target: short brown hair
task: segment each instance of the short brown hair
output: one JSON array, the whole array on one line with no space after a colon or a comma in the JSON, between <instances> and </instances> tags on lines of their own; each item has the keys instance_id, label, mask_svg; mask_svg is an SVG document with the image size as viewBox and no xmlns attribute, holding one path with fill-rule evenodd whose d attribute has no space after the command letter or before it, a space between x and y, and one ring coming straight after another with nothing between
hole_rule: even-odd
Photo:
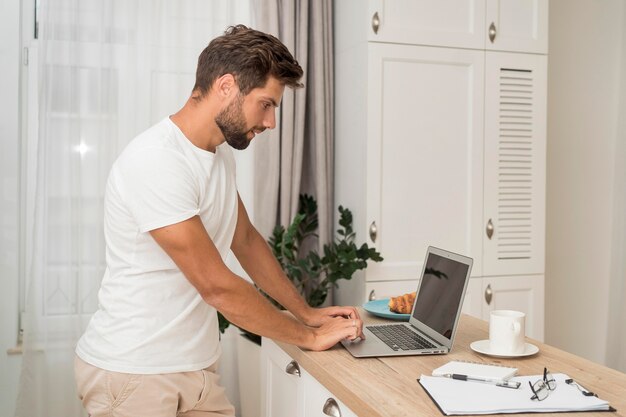
<instances>
[{"instance_id":1,"label":"short brown hair","mask_svg":"<svg viewBox=\"0 0 626 417\"><path fill-rule=\"evenodd\" d=\"M304 86L299 81L303 74L303 70L284 44L274 36L249 28L243 25L237 25L228 27L223 35L212 40L199 56L196 74L196 80L193 91L200 93L198 99L203 97L207 94L215 80L225 74L233 74L241 93L245 95L255 88L264 87L270 75L288 87L295 88Z\"/></svg>"}]
</instances>

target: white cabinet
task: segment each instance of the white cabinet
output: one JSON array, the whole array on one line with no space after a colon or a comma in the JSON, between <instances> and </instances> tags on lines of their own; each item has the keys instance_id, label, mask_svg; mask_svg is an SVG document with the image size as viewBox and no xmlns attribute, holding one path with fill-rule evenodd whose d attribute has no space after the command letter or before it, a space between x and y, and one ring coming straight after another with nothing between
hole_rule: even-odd
<instances>
[{"instance_id":1,"label":"white cabinet","mask_svg":"<svg viewBox=\"0 0 626 417\"><path fill-rule=\"evenodd\" d=\"M485 1L465 0L376 0L369 2L370 27L368 33L368 40L375 42L386 42L460 47L471 48L480 48L484 45L486 29L485 24Z\"/></svg>"},{"instance_id":2,"label":"white cabinet","mask_svg":"<svg viewBox=\"0 0 626 417\"><path fill-rule=\"evenodd\" d=\"M485 24L487 28L487 33L485 47L489 50L509 51L530 53L547 54L548 50L548 0L486 0L486 15Z\"/></svg>"},{"instance_id":3,"label":"white cabinet","mask_svg":"<svg viewBox=\"0 0 626 417\"><path fill-rule=\"evenodd\" d=\"M412 280L381 281L367 281L365 284L365 294L368 300L381 299L399 295L415 291L417 287L418 282L417 278Z\"/></svg>"},{"instance_id":4,"label":"white cabinet","mask_svg":"<svg viewBox=\"0 0 626 417\"><path fill-rule=\"evenodd\" d=\"M407 280L419 277L427 247L432 245L474 257L473 275L481 275L481 243L483 179L483 106L484 52L472 50L372 43L368 47L368 103L367 170L363 170L367 183L366 211L368 238L384 256L384 262L370 264L367 270L368 281ZM376 228L376 237L371 231Z\"/></svg>"},{"instance_id":5,"label":"white cabinet","mask_svg":"<svg viewBox=\"0 0 626 417\"><path fill-rule=\"evenodd\" d=\"M486 52L485 122L484 211L486 237L483 241L483 276L514 274L543 274L545 262L545 226L546 130L547 57L542 55L494 52Z\"/></svg>"},{"instance_id":6,"label":"white cabinet","mask_svg":"<svg viewBox=\"0 0 626 417\"><path fill-rule=\"evenodd\" d=\"M546 54L548 43L548 0L369 0L368 17L362 21L367 28L367 39L371 42L400 43L422 45Z\"/></svg>"},{"instance_id":7,"label":"white cabinet","mask_svg":"<svg viewBox=\"0 0 626 417\"><path fill-rule=\"evenodd\" d=\"M302 416L304 412L304 385L302 381L302 371L296 361L294 361L283 351L270 340L264 338L262 342L261 358L262 362L262 369L265 379L264 387L265 391L262 395L262 405L264 413L263 415L267 417L289 417Z\"/></svg>"},{"instance_id":8,"label":"white cabinet","mask_svg":"<svg viewBox=\"0 0 626 417\"><path fill-rule=\"evenodd\" d=\"M305 371L303 375L303 380L306 392L305 399L305 417L326 417L330 416L351 417L357 417L355 413L353 412L313 377Z\"/></svg>"},{"instance_id":9,"label":"white cabinet","mask_svg":"<svg viewBox=\"0 0 626 417\"><path fill-rule=\"evenodd\" d=\"M519 276L510 276L475 278L470 279L463 306L463 312L489 322L490 312L497 309L508 309L526 312L526 335L543 342L544 328L544 275L521 275Z\"/></svg>"},{"instance_id":10,"label":"white cabinet","mask_svg":"<svg viewBox=\"0 0 626 417\"><path fill-rule=\"evenodd\" d=\"M483 318L483 304L485 304L483 296L483 287L482 278L470 278L464 299L464 303L462 308L462 312L477 318Z\"/></svg>"},{"instance_id":11,"label":"white cabinet","mask_svg":"<svg viewBox=\"0 0 626 417\"><path fill-rule=\"evenodd\" d=\"M263 371L266 379L265 390L263 394L263 416L268 417L322 417L326 416L357 417L352 411L306 371L270 339L263 338L262 345L262 351Z\"/></svg>"},{"instance_id":12,"label":"white cabinet","mask_svg":"<svg viewBox=\"0 0 626 417\"><path fill-rule=\"evenodd\" d=\"M483 293L487 299L491 296L491 300L483 310L483 319L488 320L490 311L501 309L508 309L520 311L526 313L526 335L539 340L543 342L544 326L544 275L523 275L519 276L487 277L482 279Z\"/></svg>"},{"instance_id":13,"label":"white cabinet","mask_svg":"<svg viewBox=\"0 0 626 417\"><path fill-rule=\"evenodd\" d=\"M360 1L343 0L335 3L335 201L353 210L357 241L366 241L380 251L385 261L371 264L348 282L341 282L334 302L359 305L368 299L414 291L428 245L438 246L474 258L470 294L481 294L466 302L464 309L481 318L490 307L483 301L482 279L518 279L544 275L545 196L546 94L547 57L543 54L547 30L547 2L518 0L478 1L374 0L365 11ZM524 304L538 323L543 323L543 306ZM528 290L543 297L543 287L534 281ZM492 44L486 29L493 21L497 32ZM542 338L539 324L534 337Z\"/></svg>"}]
</instances>

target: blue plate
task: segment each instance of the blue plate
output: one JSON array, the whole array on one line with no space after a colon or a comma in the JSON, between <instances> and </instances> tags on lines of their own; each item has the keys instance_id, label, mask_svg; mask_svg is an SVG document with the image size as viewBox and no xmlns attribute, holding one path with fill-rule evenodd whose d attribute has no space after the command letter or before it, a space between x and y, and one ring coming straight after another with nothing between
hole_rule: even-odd
<instances>
[{"instance_id":1,"label":"blue plate","mask_svg":"<svg viewBox=\"0 0 626 417\"><path fill-rule=\"evenodd\" d=\"M384 299L376 300L365 303L362 307L367 311L372 314L380 317L392 319L397 320L408 321L410 317L410 314L401 314L390 311L388 306L389 298Z\"/></svg>"}]
</instances>

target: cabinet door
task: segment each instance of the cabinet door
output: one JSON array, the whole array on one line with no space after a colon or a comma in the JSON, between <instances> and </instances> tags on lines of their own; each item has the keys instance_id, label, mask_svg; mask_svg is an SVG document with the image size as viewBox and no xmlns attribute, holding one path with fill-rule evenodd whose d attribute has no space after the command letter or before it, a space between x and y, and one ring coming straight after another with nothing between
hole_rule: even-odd
<instances>
[{"instance_id":1,"label":"cabinet door","mask_svg":"<svg viewBox=\"0 0 626 417\"><path fill-rule=\"evenodd\" d=\"M544 333L544 275L529 275L527 276L512 276L483 278L483 293L486 299L483 310L483 320L489 321L489 316L491 311L500 309L521 311L526 313L526 335L541 341L543 341Z\"/></svg>"},{"instance_id":2,"label":"cabinet door","mask_svg":"<svg viewBox=\"0 0 626 417\"><path fill-rule=\"evenodd\" d=\"M483 304L485 304L483 296L483 286L481 278L473 278L469 281L464 300L462 310L463 313L467 314L480 319L483 319Z\"/></svg>"},{"instance_id":3,"label":"cabinet door","mask_svg":"<svg viewBox=\"0 0 626 417\"><path fill-rule=\"evenodd\" d=\"M485 0L374 0L369 2L369 16L371 20L368 30L368 40L381 42L415 44L441 46L482 49L484 45L485 33Z\"/></svg>"},{"instance_id":4,"label":"cabinet door","mask_svg":"<svg viewBox=\"0 0 626 417\"><path fill-rule=\"evenodd\" d=\"M419 277L427 247L433 245L474 258L473 275L481 276L481 242L483 183L483 84L484 52L468 50L370 43L368 69L368 122L366 210L369 230L364 231L385 259L380 263L370 263L367 269L367 281L408 280ZM372 234L371 226L376 226L376 235Z\"/></svg>"},{"instance_id":5,"label":"cabinet door","mask_svg":"<svg viewBox=\"0 0 626 417\"><path fill-rule=\"evenodd\" d=\"M542 55L487 52L486 59L485 126L485 196L483 266L484 275L544 274L545 231L545 198L547 57Z\"/></svg>"},{"instance_id":6,"label":"cabinet door","mask_svg":"<svg viewBox=\"0 0 626 417\"><path fill-rule=\"evenodd\" d=\"M548 48L548 0L487 0L486 11L486 20L487 32L485 48L489 50L493 50L547 54Z\"/></svg>"},{"instance_id":7,"label":"cabinet door","mask_svg":"<svg viewBox=\"0 0 626 417\"><path fill-rule=\"evenodd\" d=\"M351 411L348 407L339 400L319 382L309 374L305 372L303 376L303 381L306 393L305 398L305 417L326 417L330 416L353 417L357 417L355 413Z\"/></svg>"},{"instance_id":8,"label":"cabinet door","mask_svg":"<svg viewBox=\"0 0 626 417\"><path fill-rule=\"evenodd\" d=\"M304 385L302 381L302 371L296 361L294 361L272 341L263 337L262 346L262 359L264 366L263 372L265 376L265 392L262 396L264 404L263 403L264 416L269 417L300 417L304 416Z\"/></svg>"},{"instance_id":9,"label":"cabinet door","mask_svg":"<svg viewBox=\"0 0 626 417\"><path fill-rule=\"evenodd\" d=\"M370 282L366 282L366 289L367 301L379 300L386 298L395 297L404 294L416 291L419 280L405 280L401 281L392 281Z\"/></svg>"}]
</instances>

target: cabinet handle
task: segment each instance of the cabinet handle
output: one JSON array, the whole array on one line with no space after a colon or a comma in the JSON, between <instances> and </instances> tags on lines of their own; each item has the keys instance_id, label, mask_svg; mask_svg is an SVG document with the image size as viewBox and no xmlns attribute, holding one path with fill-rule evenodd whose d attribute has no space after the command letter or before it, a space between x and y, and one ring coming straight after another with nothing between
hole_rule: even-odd
<instances>
[{"instance_id":1,"label":"cabinet handle","mask_svg":"<svg viewBox=\"0 0 626 417\"><path fill-rule=\"evenodd\" d=\"M301 375L300 369L298 363L294 360L292 360L286 367L285 372L286 370L286 373L300 377Z\"/></svg>"},{"instance_id":2,"label":"cabinet handle","mask_svg":"<svg viewBox=\"0 0 626 417\"><path fill-rule=\"evenodd\" d=\"M497 33L495 24L492 22L489 28L489 38L491 42L493 44Z\"/></svg>"},{"instance_id":3,"label":"cabinet handle","mask_svg":"<svg viewBox=\"0 0 626 417\"><path fill-rule=\"evenodd\" d=\"M378 12L375 12L372 18L372 22L371 22L374 33L377 34L380 25L380 21L379 17Z\"/></svg>"},{"instance_id":4,"label":"cabinet handle","mask_svg":"<svg viewBox=\"0 0 626 417\"><path fill-rule=\"evenodd\" d=\"M377 236L377 231L378 233L377 227L375 221L373 221L370 226L369 231L369 235L372 242L375 243Z\"/></svg>"},{"instance_id":5,"label":"cabinet handle","mask_svg":"<svg viewBox=\"0 0 626 417\"><path fill-rule=\"evenodd\" d=\"M493 296L493 292L490 285L489 283L485 291L485 300L488 306L489 305L490 305Z\"/></svg>"},{"instance_id":6,"label":"cabinet handle","mask_svg":"<svg viewBox=\"0 0 626 417\"><path fill-rule=\"evenodd\" d=\"M491 240L492 237L495 229L491 218L489 220L486 226L486 233L487 237Z\"/></svg>"},{"instance_id":7,"label":"cabinet handle","mask_svg":"<svg viewBox=\"0 0 626 417\"><path fill-rule=\"evenodd\" d=\"M325 403L322 410L325 415L331 417L341 417L341 412L339 407L335 399L333 398L328 398Z\"/></svg>"},{"instance_id":8,"label":"cabinet handle","mask_svg":"<svg viewBox=\"0 0 626 417\"><path fill-rule=\"evenodd\" d=\"M377 299L376 295L375 290L372 290L369 295L369 301L373 301Z\"/></svg>"}]
</instances>

